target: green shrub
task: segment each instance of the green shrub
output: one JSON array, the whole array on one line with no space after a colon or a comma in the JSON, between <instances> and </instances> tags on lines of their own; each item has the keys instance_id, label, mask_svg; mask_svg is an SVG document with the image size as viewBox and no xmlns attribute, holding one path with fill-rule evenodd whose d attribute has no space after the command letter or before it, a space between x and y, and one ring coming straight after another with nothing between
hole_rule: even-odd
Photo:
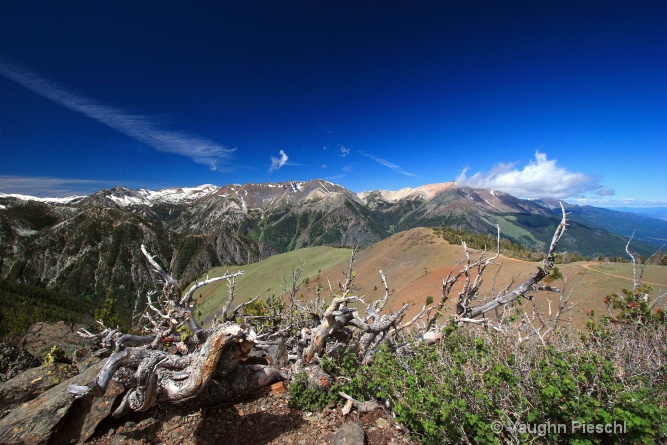
<instances>
[{"instance_id":1,"label":"green shrub","mask_svg":"<svg viewBox=\"0 0 667 445\"><path fill-rule=\"evenodd\" d=\"M546 345L529 342L518 344L515 337L487 331L452 327L442 341L435 345L420 344L408 355L385 349L377 352L371 365L362 366L353 354L346 354L340 362L325 359L324 366L339 382L328 390L307 388L305 376L298 376L291 388L291 405L310 410L320 409L330 401L342 401L337 392L343 391L360 401L374 399L393 404L396 420L409 428L424 445L450 443L500 444L505 443L601 444L608 443L663 443L667 438L667 365L660 365L667 357L667 335L664 324L640 325L613 325L604 322L582 338L569 337L563 334L554 335ZM624 425L625 432L589 432L582 428L573 430L573 423L589 425L610 425L616 422ZM540 434L535 428L540 425L553 427ZM565 425L565 431L557 431L558 425Z\"/></svg>"},{"instance_id":2,"label":"green shrub","mask_svg":"<svg viewBox=\"0 0 667 445\"><path fill-rule=\"evenodd\" d=\"M306 374L301 373L296 375L289 388L290 392L290 397L289 406L299 408L308 411L321 411L331 400L335 399L333 388L329 390L315 387L309 387Z\"/></svg>"},{"instance_id":3,"label":"green shrub","mask_svg":"<svg viewBox=\"0 0 667 445\"><path fill-rule=\"evenodd\" d=\"M57 363L71 363L71 361L67 358L65 353L63 349L58 345L54 345L49 353L45 357L45 362L50 364Z\"/></svg>"}]
</instances>

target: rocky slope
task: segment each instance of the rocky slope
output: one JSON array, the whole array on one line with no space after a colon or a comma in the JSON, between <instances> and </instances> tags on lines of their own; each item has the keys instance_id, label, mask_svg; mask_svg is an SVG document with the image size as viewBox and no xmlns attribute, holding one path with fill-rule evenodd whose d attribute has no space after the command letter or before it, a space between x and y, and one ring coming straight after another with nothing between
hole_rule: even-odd
<instances>
[{"instance_id":1,"label":"rocky slope","mask_svg":"<svg viewBox=\"0 0 667 445\"><path fill-rule=\"evenodd\" d=\"M355 194L340 186L321 180L301 183L231 185L226 187L204 186L187 189L168 189L157 192L119 187L98 192L88 197L61 201L32 200L25 197L0 197L0 274L10 280L41 285L77 295L103 295L109 287L128 306L137 295L157 286L156 277L150 272L138 246L144 244L185 284L203 271L222 264L246 264L274 254L306 246L331 244L368 245L387 236L382 224L374 218Z\"/></svg>"}]
</instances>

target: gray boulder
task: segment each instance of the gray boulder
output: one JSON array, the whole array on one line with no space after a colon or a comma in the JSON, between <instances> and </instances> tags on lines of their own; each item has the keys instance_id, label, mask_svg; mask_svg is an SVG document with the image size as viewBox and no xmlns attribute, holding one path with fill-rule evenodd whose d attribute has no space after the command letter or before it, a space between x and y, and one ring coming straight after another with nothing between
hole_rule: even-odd
<instances>
[{"instance_id":1,"label":"gray boulder","mask_svg":"<svg viewBox=\"0 0 667 445\"><path fill-rule=\"evenodd\" d=\"M0 420L0 444L66 444L79 442L87 419L93 409L93 405L104 397L94 401L92 397L86 397L76 400L68 391L69 384L85 385L92 381L107 361L103 360L74 377L51 388L32 400L21 404ZM110 413L97 416L99 422ZM94 427L88 422L87 431Z\"/></svg>"},{"instance_id":2,"label":"gray boulder","mask_svg":"<svg viewBox=\"0 0 667 445\"><path fill-rule=\"evenodd\" d=\"M365 433L362 424L359 422L344 422L334 436L334 445L366 445L367 441Z\"/></svg>"},{"instance_id":3,"label":"gray boulder","mask_svg":"<svg viewBox=\"0 0 667 445\"><path fill-rule=\"evenodd\" d=\"M43 357L50 352L52 347L56 345L62 348L67 357L72 357L77 349L82 348L83 339L76 332L78 329L61 321L55 323L51 322L42 322L34 323L27 331L19 342L19 347L27 350L37 357Z\"/></svg>"},{"instance_id":4,"label":"gray boulder","mask_svg":"<svg viewBox=\"0 0 667 445\"><path fill-rule=\"evenodd\" d=\"M12 345L0 344L0 383L11 379L25 370L39 366L42 364L42 360L36 357L28 351Z\"/></svg>"}]
</instances>

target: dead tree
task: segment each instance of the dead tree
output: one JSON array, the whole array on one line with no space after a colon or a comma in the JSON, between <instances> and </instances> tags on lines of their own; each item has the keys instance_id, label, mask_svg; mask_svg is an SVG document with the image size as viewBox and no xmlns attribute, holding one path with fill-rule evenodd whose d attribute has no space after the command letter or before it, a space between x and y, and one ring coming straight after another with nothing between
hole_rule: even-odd
<instances>
[{"instance_id":1,"label":"dead tree","mask_svg":"<svg viewBox=\"0 0 667 445\"><path fill-rule=\"evenodd\" d=\"M319 323L301 329L298 359L295 368L297 372L304 367L311 367L326 355L339 357L343 349L355 353L362 364L370 362L381 344L387 343L396 350L403 349L410 344L401 341L398 334L417 323L423 323L422 335L418 339L432 342L440 338L449 321L439 325L437 321L442 316L445 304L449 301L455 287L460 286L456 299L456 314L452 321L458 324L468 323L482 325L499 330L491 318L486 318L485 314L503 307L519 298L526 297L529 292L540 290L559 292L556 288L539 284L553 269L557 246L566 229L566 212L562 207L562 219L556 229L546 257L535 273L525 281L512 289L510 285L497 294L486 297L480 292L487 269L500 256L500 231L498 227L497 252L490 257L484 250L477 261L473 261L467 245L463 242L466 259L458 272L452 271L443 282L441 300L428 310L425 306L414 318L407 322L402 321L409 305L405 304L393 313L385 313L391 294L384 272L380 273L385 292L384 296L369 304L355 291L353 266L355 255L353 251L343 282L339 281L337 290L330 284L332 300L323 312L314 317ZM557 323L568 306L569 298L561 294L557 311L547 317L534 313L533 317L525 320L528 326L533 322L533 333L550 332L547 319ZM539 325L535 318L542 321Z\"/></svg>"},{"instance_id":2,"label":"dead tree","mask_svg":"<svg viewBox=\"0 0 667 445\"><path fill-rule=\"evenodd\" d=\"M484 298L480 291L487 268L499 257L500 243L499 228L497 252L491 257L484 250L477 261L472 260L467 245L463 243L466 257L460 270L443 280L442 297L436 305L427 310L426 305L411 321L403 322L409 304L405 304L394 312L388 310L391 293L386 275L380 270L380 277L384 286L384 295L368 305L356 289L354 266L356 251L352 253L343 281L338 281L336 290L329 281L331 302L327 305L321 297L319 286L316 301L307 303L298 301L296 295L300 287L300 269L292 274L291 292L286 286L287 304L280 305L282 312L270 315L276 323L263 333L261 342L250 325L232 323L240 318L252 323L254 318L242 312L247 303L242 303L230 312L234 298L236 273L196 282L185 295L177 281L167 273L142 245L142 251L164 283L162 292L147 294L147 307L142 317L146 323L146 336L129 336L116 329L106 328L99 335L104 346L114 352L94 381L83 387L71 387L69 391L80 396L103 394L113 376L129 389L114 416L119 416L130 410L143 411L160 402L177 403L193 399L204 400L215 398L218 402L236 391L247 391L284 377L276 368L243 365L243 360L253 347L267 348L266 340L280 338L294 348L290 356L295 362L291 369L291 375L306 371L311 383L322 386L333 380L322 371L319 360L325 356L339 358L346 353L354 353L361 363L369 363L382 344L387 344L398 352L415 339L406 341L401 332L420 322L423 334L416 341L437 341L447 324L437 324L455 287L461 286L456 299L456 313L451 322L483 325L488 328L502 329L484 315L503 307L535 290L558 290L538 283L552 271L557 246L566 228L566 213L563 207L563 217L554 234L547 256L534 275L512 289L512 283L497 294ZM191 299L196 289L217 280L228 280L230 295L220 315L221 324L215 323L208 329L203 329L192 315ZM523 321L543 340L541 333L550 331L544 318L535 315ZM561 298L555 319L559 320L569 298ZM81 335L94 336L88 330ZM187 329L191 335L180 335Z\"/></svg>"},{"instance_id":3,"label":"dead tree","mask_svg":"<svg viewBox=\"0 0 667 445\"><path fill-rule=\"evenodd\" d=\"M648 264L661 252L664 245L659 249L650 257L644 261L638 276L637 269L637 254L630 251L630 246L635 234L633 233L626 246L626 254L631 257L633 268L633 285L632 289L622 289L622 295L615 292L609 295L605 298L605 302L610 322L619 324L644 323L650 321L661 313L664 313L664 309L659 307L664 301L667 296L667 292L657 295L653 302L649 304L650 294L653 289L651 286L643 282L644 273Z\"/></svg>"},{"instance_id":4,"label":"dead tree","mask_svg":"<svg viewBox=\"0 0 667 445\"><path fill-rule=\"evenodd\" d=\"M391 293L384 273L380 270L380 275L385 287L384 296L370 304L366 304L362 296L357 295L354 284L355 273L353 269L356 252L353 251L343 282L338 281L338 292L334 291L333 286L329 283L333 299L323 312L314 317L318 324L301 330L300 349L298 355L297 369L302 365L317 363L325 354L340 357L345 350L355 353L363 364L370 362L374 353L383 342L394 342L394 333L406 328L401 323L409 304L405 304L394 313L385 312ZM367 305L361 316L358 305Z\"/></svg>"},{"instance_id":5,"label":"dead tree","mask_svg":"<svg viewBox=\"0 0 667 445\"><path fill-rule=\"evenodd\" d=\"M491 318L486 318L485 314L503 307L516 300L525 297L527 293L538 290L560 292L556 287L538 285L542 280L547 277L553 268L556 257L556 250L559 242L565 232L567 224L566 212L561 202L562 218L554 233L546 258L537 268L536 272L524 282L510 290L512 283L496 295L491 295L483 304L473 305L483 299L480 290L487 267L500 256L500 230L498 226L497 245L497 250L494 256L489 257L484 249L477 261L472 261L467 245L463 242L466 259L462 268L456 273L452 270L447 278L443 280L441 297L436 307L430 309L427 313L427 322L422 339L431 342L439 339L446 324L437 326L437 321L442 315L445 304L450 301L450 297L455 286L461 283L461 289L458 293L456 304L456 314L453 319L453 323L463 323L478 324L498 329ZM557 319L561 315L559 311Z\"/></svg>"},{"instance_id":6,"label":"dead tree","mask_svg":"<svg viewBox=\"0 0 667 445\"><path fill-rule=\"evenodd\" d=\"M119 417L130 411L144 411L159 403L182 403L195 399L201 403L220 401L241 393L251 392L270 383L282 379L282 374L275 368L253 365L244 365L243 360L258 341L252 327L229 322L204 330L192 315L192 308L189 304L195 290L206 284L220 280L233 279L242 273L229 274L195 283L184 296L179 283L164 270L142 245L142 251L164 283L161 293L150 292L147 296L147 306L143 315L149 335L143 336L126 336L117 329L105 328L101 335L103 346L114 350L103 368L92 382L85 386L70 385L69 391L78 397L103 395L114 377L128 389L120 405L113 415ZM84 336L95 336L88 331L81 331ZM222 317L227 320L227 306ZM189 329L193 335L181 334Z\"/></svg>"}]
</instances>

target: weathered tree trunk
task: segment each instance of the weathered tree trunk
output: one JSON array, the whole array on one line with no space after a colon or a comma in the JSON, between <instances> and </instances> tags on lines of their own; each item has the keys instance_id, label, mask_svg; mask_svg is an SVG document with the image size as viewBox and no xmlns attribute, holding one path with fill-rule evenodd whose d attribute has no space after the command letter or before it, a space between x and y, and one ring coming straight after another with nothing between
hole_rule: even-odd
<instances>
[{"instance_id":1,"label":"weathered tree trunk","mask_svg":"<svg viewBox=\"0 0 667 445\"><path fill-rule=\"evenodd\" d=\"M225 325L209 331L204 331L207 339L198 349L187 355L182 356L161 351L144 348L129 348L112 354L104 367L92 382L86 386L70 386L69 391L80 396L87 395L100 396L104 394L114 374L127 387L131 388L126 394L121 404L114 413L114 417L119 417L131 411L144 412L159 402L180 403L188 401L196 397L209 402L213 400L210 394L206 394L210 389L216 397L238 395L282 379L282 374L274 368L251 365L245 365L241 363L255 344L254 333L251 329L237 325ZM125 369L124 373L116 374L120 369ZM215 385L209 386L215 378Z\"/></svg>"},{"instance_id":2,"label":"weathered tree trunk","mask_svg":"<svg viewBox=\"0 0 667 445\"><path fill-rule=\"evenodd\" d=\"M142 245L142 251L166 284L155 304L148 294L148 306L143 316L152 324L152 334L144 336L125 335L117 329L106 329L100 334L94 335L85 330L80 333L88 337L101 337L103 346L115 350L105 365L92 382L85 386L70 385L69 392L79 397L90 395L99 397L105 393L113 377L119 380L128 390L113 416L119 417L131 410L139 412L148 410L157 403L182 403L195 399L209 403L215 397L237 395L246 391L252 391L282 378L281 373L274 368L244 365L243 361L256 344L256 333L247 325L229 324L219 325L204 331L192 315L192 309L188 305L194 290L204 284L238 275L227 275L198 283L184 296L181 287L175 279L168 275ZM164 343L174 342L179 335L178 329L187 325L194 333L191 343L179 342L176 353L164 350ZM126 347L130 344L139 345L134 347Z\"/></svg>"}]
</instances>

